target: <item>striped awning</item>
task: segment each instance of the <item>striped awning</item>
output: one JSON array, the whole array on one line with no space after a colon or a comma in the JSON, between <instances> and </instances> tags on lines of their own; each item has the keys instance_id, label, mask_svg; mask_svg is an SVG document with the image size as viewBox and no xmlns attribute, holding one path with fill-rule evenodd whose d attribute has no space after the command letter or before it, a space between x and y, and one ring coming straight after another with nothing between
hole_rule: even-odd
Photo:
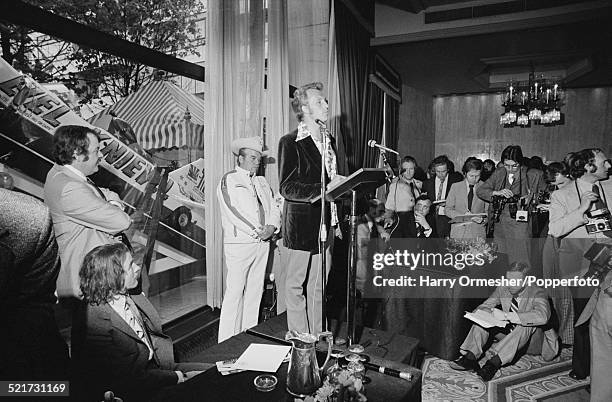
<instances>
[{"instance_id":1,"label":"striped awning","mask_svg":"<svg viewBox=\"0 0 612 402\"><path fill-rule=\"evenodd\" d=\"M138 143L146 150L163 148L184 147L188 146L202 148L204 144L204 101L196 96L188 93L170 81L153 81L143 86L136 92L127 96L88 120L93 124L104 115L113 112L120 118L129 123L135 131ZM187 109L190 117L186 119Z\"/></svg>"}]
</instances>

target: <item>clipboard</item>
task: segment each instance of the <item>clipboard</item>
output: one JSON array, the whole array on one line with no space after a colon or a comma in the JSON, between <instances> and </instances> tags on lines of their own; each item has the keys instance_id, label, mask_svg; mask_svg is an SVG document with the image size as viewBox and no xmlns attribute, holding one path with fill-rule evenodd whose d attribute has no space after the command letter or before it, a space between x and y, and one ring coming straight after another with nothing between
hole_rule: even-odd
<instances>
[{"instance_id":1,"label":"clipboard","mask_svg":"<svg viewBox=\"0 0 612 402\"><path fill-rule=\"evenodd\" d=\"M481 217L486 218L488 214L484 213L478 213L474 214L469 214L459 215L452 219L451 219L450 223L460 223L471 222L471 218L477 217Z\"/></svg>"}]
</instances>

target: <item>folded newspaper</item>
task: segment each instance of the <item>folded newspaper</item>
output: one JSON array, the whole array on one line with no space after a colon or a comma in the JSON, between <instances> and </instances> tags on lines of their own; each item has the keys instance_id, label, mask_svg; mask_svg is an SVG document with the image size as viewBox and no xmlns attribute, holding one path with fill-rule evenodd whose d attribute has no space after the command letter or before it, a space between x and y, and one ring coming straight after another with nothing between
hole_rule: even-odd
<instances>
[{"instance_id":1,"label":"folded newspaper","mask_svg":"<svg viewBox=\"0 0 612 402\"><path fill-rule=\"evenodd\" d=\"M466 312L464 317L476 323L484 328L499 327L504 327L507 325L507 321L503 321L495 318L493 314L488 312L484 310L479 309L474 312Z\"/></svg>"}]
</instances>

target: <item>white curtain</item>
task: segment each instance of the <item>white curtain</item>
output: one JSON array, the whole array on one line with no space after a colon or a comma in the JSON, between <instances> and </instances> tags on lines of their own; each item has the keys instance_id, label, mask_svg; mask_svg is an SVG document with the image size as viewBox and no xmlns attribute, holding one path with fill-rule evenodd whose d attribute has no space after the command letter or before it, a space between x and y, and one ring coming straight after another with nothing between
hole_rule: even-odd
<instances>
[{"instance_id":1,"label":"white curtain","mask_svg":"<svg viewBox=\"0 0 612 402\"><path fill-rule=\"evenodd\" d=\"M265 142L270 152L266 169L266 177L273 190L278 193L278 144L281 137L290 131L290 119L292 115L290 108L289 86L288 45L287 4L285 0L268 0L268 75L266 97L266 125Z\"/></svg>"},{"instance_id":2,"label":"white curtain","mask_svg":"<svg viewBox=\"0 0 612 402\"><path fill-rule=\"evenodd\" d=\"M327 79L328 85L327 92L329 111L329 115L327 125L330 132L335 138L338 145L346 150L341 130L341 108L339 82L336 46L335 23L335 0L331 0L330 5L329 23L328 44L328 57L329 63L328 68ZM345 174L349 171L345 155L343 154L343 159L338 161L341 171Z\"/></svg>"},{"instance_id":3,"label":"white curtain","mask_svg":"<svg viewBox=\"0 0 612 402\"><path fill-rule=\"evenodd\" d=\"M205 168L206 226L207 303L212 307L220 307L224 289L224 265L221 221L216 189L223 175L235 166L235 158L231 153L230 144L236 138L263 135L264 116L266 116L266 145L271 151L271 155L274 159L279 138L287 131L289 110L287 95L288 89L286 6L284 0L268 0L269 14L268 49L269 53L268 90L264 92L264 61L266 56L265 17L265 0L209 0L207 21L206 90ZM266 177L277 191L277 164L267 168Z\"/></svg>"}]
</instances>

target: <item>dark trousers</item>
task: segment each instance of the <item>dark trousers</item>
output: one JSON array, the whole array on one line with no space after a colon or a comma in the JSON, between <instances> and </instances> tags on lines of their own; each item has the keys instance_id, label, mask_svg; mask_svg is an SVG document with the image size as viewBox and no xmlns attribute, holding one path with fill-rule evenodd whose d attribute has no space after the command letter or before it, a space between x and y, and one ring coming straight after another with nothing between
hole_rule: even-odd
<instances>
[{"instance_id":1,"label":"dark trousers","mask_svg":"<svg viewBox=\"0 0 612 402\"><path fill-rule=\"evenodd\" d=\"M439 215L434 212L435 216L435 225L436 225L435 229L436 233L439 238L445 238L450 236L450 218L444 215Z\"/></svg>"},{"instance_id":2,"label":"dark trousers","mask_svg":"<svg viewBox=\"0 0 612 402\"><path fill-rule=\"evenodd\" d=\"M589 327L589 320L581 325L574 328L573 352L572 359L572 369L578 377L587 377L590 373L590 350ZM577 297L576 292L576 288L571 288L574 297L573 301L574 309L574 322L576 322L584 309L588 301L588 298L581 297Z\"/></svg>"}]
</instances>

